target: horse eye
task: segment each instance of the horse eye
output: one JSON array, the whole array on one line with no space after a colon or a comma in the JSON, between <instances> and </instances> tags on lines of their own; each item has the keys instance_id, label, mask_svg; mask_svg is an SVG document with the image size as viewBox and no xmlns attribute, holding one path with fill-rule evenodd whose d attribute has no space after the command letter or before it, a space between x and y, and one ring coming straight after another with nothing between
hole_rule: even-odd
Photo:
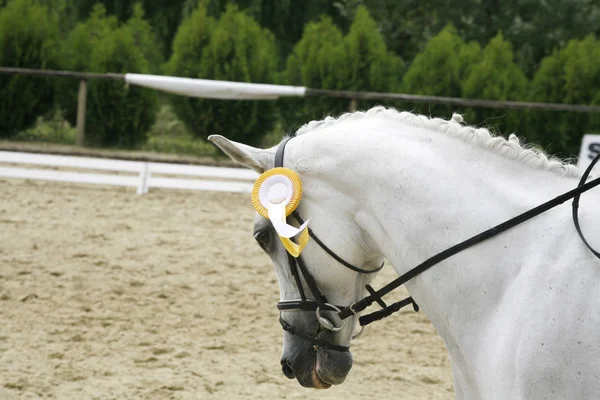
<instances>
[{"instance_id":1,"label":"horse eye","mask_svg":"<svg viewBox=\"0 0 600 400\"><path fill-rule=\"evenodd\" d=\"M265 231L260 231L255 234L254 237L261 247L265 247L269 244L270 236L269 238L269 233Z\"/></svg>"}]
</instances>

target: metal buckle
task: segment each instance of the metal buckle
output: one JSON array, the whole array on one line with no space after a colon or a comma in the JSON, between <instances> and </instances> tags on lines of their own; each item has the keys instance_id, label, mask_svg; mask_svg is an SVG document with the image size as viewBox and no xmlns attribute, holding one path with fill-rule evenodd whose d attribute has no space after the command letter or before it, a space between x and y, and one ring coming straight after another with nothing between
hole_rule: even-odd
<instances>
[{"instance_id":1,"label":"metal buckle","mask_svg":"<svg viewBox=\"0 0 600 400\"><path fill-rule=\"evenodd\" d=\"M357 311L353 308L356 306L356 302L353 303L349 306L346 308L349 309L352 313L354 315L358 315Z\"/></svg>"},{"instance_id":2,"label":"metal buckle","mask_svg":"<svg viewBox=\"0 0 600 400\"><path fill-rule=\"evenodd\" d=\"M317 319L322 327L330 331L335 332L342 330L345 326L345 320L341 320L342 323L340 327L335 327L332 322L328 319L321 316L319 307L317 307L316 311L316 315ZM329 303L325 303L325 305L338 312L338 313L342 311L336 306Z\"/></svg>"}]
</instances>

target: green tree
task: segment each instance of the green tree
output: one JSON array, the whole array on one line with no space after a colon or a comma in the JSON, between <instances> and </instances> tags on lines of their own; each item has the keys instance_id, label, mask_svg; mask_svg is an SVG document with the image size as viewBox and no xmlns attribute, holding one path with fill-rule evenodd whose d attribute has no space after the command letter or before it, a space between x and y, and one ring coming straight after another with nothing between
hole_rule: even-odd
<instances>
[{"instance_id":1,"label":"green tree","mask_svg":"<svg viewBox=\"0 0 600 400\"><path fill-rule=\"evenodd\" d=\"M448 25L437 35L430 40L425 47L424 51L416 56L403 78L402 85L402 91L411 94L458 97L462 97L461 84L470 73L472 66L479 61L481 54L480 46L475 41L467 44L461 39L453 25ZM455 110L457 106L427 105L427 113L434 116L447 117ZM414 108L423 108L423 104L415 104Z\"/></svg>"},{"instance_id":2,"label":"green tree","mask_svg":"<svg viewBox=\"0 0 600 400\"><path fill-rule=\"evenodd\" d=\"M398 88L404 66L401 59L389 51L375 21L370 15L367 7L361 6L357 10L355 18L343 43L345 50L339 63L340 66L347 66L343 72L348 81L347 90L394 91Z\"/></svg>"},{"instance_id":3,"label":"green tree","mask_svg":"<svg viewBox=\"0 0 600 400\"><path fill-rule=\"evenodd\" d=\"M462 87L462 97L470 98L496 100L521 100L526 98L529 84L525 75L514 62L513 57L512 47L503 37L501 32L489 42L483 51L481 61L473 66ZM520 133L525 133L525 127L523 123L525 112L521 110L508 110L477 108L467 112L466 120L471 124L476 123L497 128L500 132L509 133L513 132Z\"/></svg>"},{"instance_id":4,"label":"green tree","mask_svg":"<svg viewBox=\"0 0 600 400\"><path fill-rule=\"evenodd\" d=\"M101 39L106 37L114 30L118 28L118 22L115 16L107 16L105 8L101 5L98 5L85 23L78 23L69 33L61 45L62 61L60 69L64 70L86 72L96 72L90 70L90 62L93 50L97 48ZM79 82L71 79L55 79L56 93L56 100L65 118L73 125L76 123L77 113L77 97Z\"/></svg>"},{"instance_id":5,"label":"green tree","mask_svg":"<svg viewBox=\"0 0 600 400\"><path fill-rule=\"evenodd\" d=\"M314 88L329 89L342 89L345 83L339 79L338 70L338 58L343 55L343 36L341 32L329 17L323 17L319 22L309 22L305 27L304 33L301 39L296 45L287 60L286 68L282 75L282 80L284 84ZM330 114L338 114L348 109L348 101L324 97L316 97L308 100L302 99L283 99L279 101L280 109L286 128L297 127L309 121L322 118Z\"/></svg>"},{"instance_id":6,"label":"green tree","mask_svg":"<svg viewBox=\"0 0 600 400\"><path fill-rule=\"evenodd\" d=\"M131 17L124 23L128 30L131 34L135 44L142 52L145 58L148 62L149 71L152 73L159 73L164 59L159 46L157 46L156 38L152 27L146 18L146 13L141 3L138 2L133 5L133 11Z\"/></svg>"},{"instance_id":7,"label":"green tree","mask_svg":"<svg viewBox=\"0 0 600 400\"><path fill-rule=\"evenodd\" d=\"M357 8L353 22L347 35L342 40L342 34L330 18L326 17L317 22L307 24L302 39L297 44L287 60L286 69L283 74L283 81L288 84L320 89L393 92L398 89L404 66L400 58L389 52L376 24L365 7L361 6ZM320 119L327 115L334 115L348 110L351 101L326 98L313 98L307 101L286 99L280 101L286 127L293 127L315 119ZM359 108L367 108L378 102L361 101L357 104Z\"/></svg>"},{"instance_id":8,"label":"green tree","mask_svg":"<svg viewBox=\"0 0 600 400\"><path fill-rule=\"evenodd\" d=\"M271 83L275 82L276 64L276 55L274 38L271 33L261 28L253 19L233 5L229 6L218 22L207 16L205 5L201 4L182 25L175 38L173 55L166 68L167 74L186 77L256 83ZM274 103L270 101L203 100L184 97L174 97L172 105L176 113L196 136L204 138L213 133L226 133L230 138L247 143L258 144L263 136L272 130L277 117Z\"/></svg>"},{"instance_id":9,"label":"green tree","mask_svg":"<svg viewBox=\"0 0 600 400\"><path fill-rule=\"evenodd\" d=\"M426 2L418 0L340 0L335 2L341 21L340 26L345 27L344 21L350 26L357 9L362 5L366 6L377 23L379 30L384 38L389 49L405 60L412 60L428 41L433 36L438 32L448 23L456 23L456 18L452 18L457 14L454 7L448 5L448 0L431 0ZM468 11L461 8L460 13L463 14Z\"/></svg>"},{"instance_id":10,"label":"green tree","mask_svg":"<svg viewBox=\"0 0 600 400\"><path fill-rule=\"evenodd\" d=\"M463 6L448 7L465 12L470 16L463 15L458 22L459 30L465 38L477 40L481 43L487 41L499 31L503 31L507 40L515 46L515 61L528 76L532 76L542 58L551 54L555 48L564 47L570 39L581 38L590 33L600 34L600 3L596 0L557 0L541 2L537 0L513 0L503 1L500 6L499 0L471 0L472 6Z\"/></svg>"},{"instance_id":11,"label":"green tree","mask_svg":"<svg viewBox=\"0 0 600 400\"><path fill-rule=\"evenodd\" d=\"M43 69L53 69L59 64L60 58L58 45L59 29L59 24L55 14L49 12L45 6L38 4L31 0L12 0L5 7L0 9L0 65L7 67L13 67ZM54 97L53 79L11 75L0 75L0 137L9 136L32 125L38 116L45 114L53 109Z\"/></svg>"},{"instance_id":12,"label":"green tree","mask_svg":"<svg viewBox=\"0 0 600 400\"><path fill-rule=\"evenodd\" d=\"M600 85L600 42L591 35L582 40L573 40L563 49L554 53L543 60L540 68L535 75L531 87L531 97L533 101L575 104L600 104L600 94L597 89ZM579 151L582 135L588 133L600 133L600 118L597 114L587 113L555 112L536 112L531 115L532 126L536 126L535 139L544 146L563 156L575 156Z\"/></svg>"},{"instance_id":13,"label":"green tree","mask_svg":"<svg viewBox=\"0 0 600 400\"><path fill-rule=\"evenodd\" d=\"M466 41L476 41L481 45L488 43L499 31L503 31L506 39L514 45L515 62L528 76L532 76L542 58L552 53L553 49L565 46L570 39L581 38L588 34L600 34L600 3L596 0L557 0L540 2L539 0L507 0L500 2L496 0L432 0L428 1L412 0L339 0L335 2L342 19L353 15L356 8L362 4L366 6L377 23L390 49L406 60L412 60L423 48L429 40L449 22L455 26L459 35Z\"/></svg>"},{"instance_id":14,"label":"green tree","mask_svg":"<svg viewBox=\"0 0 600 400\"><path fill-rule=\"evenodd\" d=\"M115 16L107 16L104 7L99 4L94 9L87 22L78 24L71 34L66 47L65 69L101 73L105 72L120 73L150 73L149 61L146 57L147 49L150 45L148 27L143 20L141 10L134 14L130 20L120 26ZM86 144L91 146L137 148L145 142L148 130L154 122L157 108L157 97L154 91L134 86L125 85L121 82L101 80L91 80L88 85L88 96L86 120ZM68 117L73 120L76 106L76 84L71 81L61 86L60 102Z\"/></svg>"},{"instance_id":15,"label":"green tree","mask_svg":"<svg viewBox=\"0 0 600 400\"><path fill-rule=\"evenodd\" d=\"M170 48L175 33L179 25L182 20L184 11L187 3L193 2L197 3L197 0L82 0L72 1L68 0L68 8L69 14L76 15L79 20L86 20L92 15L94 6L99 3L103 5L106 10L108 15L113 15L120 23L124 23L132 18L136 12L136 4L140 4L145 11L145 18L153 29L153 46L160 55L162 59L167 59L170 52ZM45 2L54 2L63 0L37 0Z\"/></svg>"},{"instance_id":16,"label":"green tree","mask_svg":"<svg viewBox=\"0 0 600 400\"><path fill-rule=\"evenodd\" d=\"M209 16L219 17L225 10L228 4L234 3L242 10L244 10L262 26L274 34L278 53L280 57L280 67L285 69L285 62L297 42L301 39L306 23L315 22L322 16L328 16L334 19L335 24L343 23L343 19L337 18L339 14L335 1L326 0L211 0L207 4Z\"/></svg>"},{"instance_id":17,"label":"green tree","mask_svg":"<svg viewBox=\"0 0 600 400\"><path fill-rule=\"evenodd\" d=\"M341 81L345 82L344 90L366 91L396 92L399 88L404 68L403 60L389 51L375 21L371 17L366 7L360 5L356 12L355 18L348 33L344 38L342 55L337 58L337 66L338 76ZM359 108L367 108L375 102L360 101Z\"/></svg>"}]
</instances>

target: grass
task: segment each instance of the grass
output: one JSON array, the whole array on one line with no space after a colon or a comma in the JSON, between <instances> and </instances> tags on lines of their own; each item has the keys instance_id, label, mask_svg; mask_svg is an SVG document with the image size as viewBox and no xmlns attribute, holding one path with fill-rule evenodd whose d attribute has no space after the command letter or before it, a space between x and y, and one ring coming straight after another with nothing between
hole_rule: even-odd
<instances>
[{"instance_id":1,"label":"grass","mask_svg":"<svg viewBox=\"0 0 600 400\"><path fill-rule=\"evenodd\" d=\"M148 134L148 140L141 150L164 153L175 154L181 154L197 156L215 156L220 155L214 145L206 141L194 137L186 128L183 122L178 119L168 104L163 104L159 110L156 121Z\"/></svg>"},{"instance_id":2,"label":"grass","mask_svg":"<svg viewBox=\"0 0 600 400\"><path fill-rule=\"evenodd\" d=\"M75 145L76 141L76 129L70 125L68 121L65 120L60 112L56 111L50 118L39 117L34 126L11 137L11 140L23 142L46 142L58 144L64 144Z\"/></svg>"},{"instance_id":3,"label":"grass","mask_svg":"<svg viewBox=\"0 0 600 400\"><path fill-rule=\"evenodd\" d=\"M185 155L204 157L208 156L213 157L222 155L211 143L194 137L186 128L182 121L177 118L168 104L163 104L160 109L155 122L148 134L148 140L139 150L159 153ZM39 117L34 126L21 132L10 138L11 141L18 142L58 144L63 145L76 145L76 129L66 120L60 112L56 111L51 117Z\"/></svg>"},{"instance_id":4,"label":"grass","mask_svg":"<svg viewBox=\"0 0 600 400\"><path fill-rule=\"evenodd\" d=\"M211 143L205 140L194 137L188 130L183 122L177 117L168 103L164 102L161 106L154 124L148 133L148 138L146 142L139 150L152 153L199 157L221 158L225 156ZM33 127L23 131L10 138L10 142L63 145L75 146L76 142L76 129L57 111L50 117L39 117ZM273 146L279 142L282 136L280 126L264 136L261 144L264 149Z\"/></svg>"}]
</instances>

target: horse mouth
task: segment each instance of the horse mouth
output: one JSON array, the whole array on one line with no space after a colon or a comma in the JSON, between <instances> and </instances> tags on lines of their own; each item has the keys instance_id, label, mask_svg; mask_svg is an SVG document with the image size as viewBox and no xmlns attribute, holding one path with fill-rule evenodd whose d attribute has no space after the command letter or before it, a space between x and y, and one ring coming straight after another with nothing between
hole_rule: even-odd
<instances>
[{"instance_id":1,"label":"horse mouth","mask_svg":"<svg viewBox=\"0 0 600 400\"><path fill-rule=\"evenodd\" d=\"M333 384L328 383L323 380L322 380L317 371L317 367L316 362L314 368L313 366L312 377L312 381L314 388L319 389L326 389L330 388Z\"/></svg>"}]
</instances>

